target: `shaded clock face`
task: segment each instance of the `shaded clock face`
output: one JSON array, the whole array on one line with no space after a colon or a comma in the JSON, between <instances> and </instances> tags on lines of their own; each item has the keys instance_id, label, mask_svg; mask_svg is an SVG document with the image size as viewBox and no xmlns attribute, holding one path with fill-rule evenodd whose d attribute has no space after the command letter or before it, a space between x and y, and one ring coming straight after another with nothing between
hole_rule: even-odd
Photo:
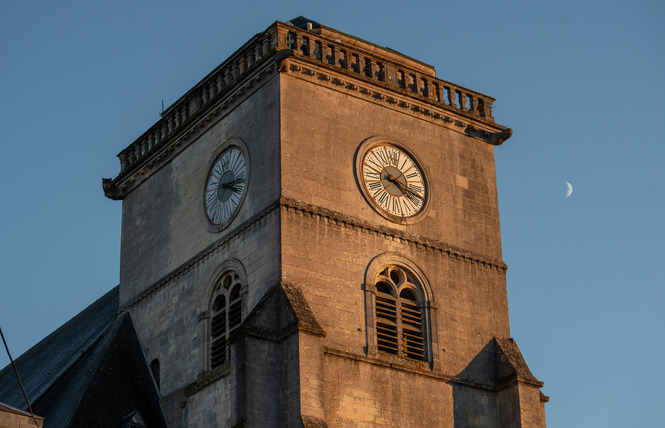
<instances>
[{"instance_id":1,"label":"shaded clock face","mask_svg":"<svg viewBox=\"0 0 665 428\"><path fill-rule=\"evenodd\" d=\"M223 225L229 222L234 216L238 210L244 198L246 186L247 174L247 165L245 157L242 151L237 148L230 148L222 153L213 165L207 181L205 192L205 210L209 221L215 225Z\"/></svg>"},{"instance_id":2,"label":"shaded clock face","mask_svg":"<svg viewBox=\"0 0 665 428\"><path fill-rule=\"evenodd\" d=\"M425 207L428 195L428 186L420 168L412 158L403 150L391 144L379 144L368 150L364 155L361 166L362 184L365 188L365 193L377 209L397 219L407 219L418 215Z\"/></svg>"}]
</instances>

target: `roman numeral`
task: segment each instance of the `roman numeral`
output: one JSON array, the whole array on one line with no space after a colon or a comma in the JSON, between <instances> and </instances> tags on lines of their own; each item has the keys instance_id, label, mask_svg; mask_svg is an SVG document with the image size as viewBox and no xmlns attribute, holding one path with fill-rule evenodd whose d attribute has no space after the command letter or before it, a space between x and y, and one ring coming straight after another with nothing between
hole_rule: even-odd
<instances>
[{"instance_id":1,"label":"roman numeral","mask_svg":"<svg viewBox=\"0 0 665 428\"><path fill-rule=\"evenodd\" d=\"M372 164L379 170L380 170L383 168L382 164L378 163L380 162L380 159L378 162L374 159L376 159L376 155L372 152L366 157L366 161Z\"/></svg>"},{"instance_id":2,"label":"roman numeral","mask_svg":"<svg viewBox=\"0 0 665 428\"><path fill-rule=\"evenodd\" d=\"M406 196L406 198L413 204L416 209L418 209L420 206L422 202L421 200L412 194L408 193L404 195Z\"/></svg>"},{"instance_id":3,"label":"roman numeral","mask_svg":"<svg viewBox=\"0 0 665 428\"><path fill-rule=\"evenodd\" d=\"M389 164L388 156L384 147L384 150L382 151L377 151L376 154L380 159L384 166Z\"/></svg>"},{"instance_id":4,"label":"roman numeral","mask_svg":"<svg viewBox=\"0 0 665 428\"><path fill-rule=\"evenodd\" d=\"M379 196L377 201L379 204L380 205L386 209L388 209L389 197L389 195L384 189L381 194Z\"/></svg>"},{"instance_id":5,"label":"roman numeral","mask_svg":"<svg viewBox=\"0 0 665 428\"><path fill-rule=\"evenodd\" d=\"M373 171L367 168L366 167L363 171L363 175L368 179L380 180L380 173L378 172Z\"/></svg>"},{"instance_id":6,"label":"roman numeral","mask_svg":"<svg viewBox=\"0 0 665 428\"><path fill-rule=\"evenodd\" d=\"M416 185L412 183L409 183L408 186L410 189L417 193L422 194L423 192L423 187L421 186Z\"/></svg>"}]
</instances>

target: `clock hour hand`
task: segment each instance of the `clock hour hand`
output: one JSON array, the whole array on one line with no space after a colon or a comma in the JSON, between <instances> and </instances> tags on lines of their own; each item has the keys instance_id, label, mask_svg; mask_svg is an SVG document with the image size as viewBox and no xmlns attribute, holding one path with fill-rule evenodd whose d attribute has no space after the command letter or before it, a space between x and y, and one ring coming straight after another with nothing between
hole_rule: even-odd
<instances>
[{"instance_id":1,"label":"clock hour hand","mask_svg":"<svg viewBox=\"0 0 665 428\"><path fill-rule=\"evenodd\" d=\"M418 194L410 189L393 177L391 176L393 175L388 175L388 180L392 183L396 185L403 193L407 193L416 197L421 200L423 200L423 197L422 197Z\"/></svg>"},{"instance_id":2,"label":"clock hour hand","mask_svg":"<svg viewBox=\"0 0 665 428\"><path fill-rule=\"evenodd\" d=\"M233 189L237 183L244 183L244 178L240 178L242 179L237 179L226 183L222 183L222 188L227 189Z\"/></svg>"}]
</instances>

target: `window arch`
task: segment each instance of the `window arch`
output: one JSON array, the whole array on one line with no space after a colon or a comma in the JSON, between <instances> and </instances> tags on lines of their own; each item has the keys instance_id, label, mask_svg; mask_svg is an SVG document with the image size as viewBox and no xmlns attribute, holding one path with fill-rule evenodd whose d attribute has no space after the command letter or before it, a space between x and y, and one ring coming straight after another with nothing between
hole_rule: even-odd
<instances>
[{"instance_id":1,"label":"window arch","mask_svg":"<svg viewBox=\"0 0 665 428\"><path fill-rule=\"evenodd\" d=\"M242 322L242 281L240 275L234 270L230 269L223 272L215 286L211 300L210 315L210 342L209 353L210 369L222 366L229 358L229 346L228 341L231 334L235 332Z\"/></svg>"},{"instance_id":2,"label":"window arch","mask_svg":"<svg viewBox=\"0 0 665 428\"><path fill-rule=\"evenodd\" d=\"M427 362L431 370L438 359L438 347L435 299L429 281L422 270L413 262L397 253L389 252L376 256L369 264L365 272L364 288L366 323L366 346L364 350L367 355L379 357L389 354L412 360Z\"/></svg>"},{"instance_id":3,"label":"window arch","mask_svg":"<svg viewBox=\"0 0 665 428\"><path fill-rule=\"evenodd\" d=\"M408 270L400 266L389 265L376 276L375 287L375 305L377 350L418 360L427 360L425 341L427 335L424 319L424 307L422 293L416 277Z\"/></svg>"}]
</instances>

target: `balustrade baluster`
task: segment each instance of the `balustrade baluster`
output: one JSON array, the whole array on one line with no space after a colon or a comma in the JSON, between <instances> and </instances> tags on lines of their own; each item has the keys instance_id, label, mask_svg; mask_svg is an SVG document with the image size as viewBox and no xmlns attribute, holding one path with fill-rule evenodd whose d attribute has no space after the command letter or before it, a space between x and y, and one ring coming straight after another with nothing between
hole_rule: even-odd
<instances>
[{"instance_id":1,"label":"balustrade baluster","mask_svg":"<svg viewBox=\"0 0 665 428\"><path fill-rule=\"evenodd\" d=\"M493 117L493 101L488 99L484 101L484 109L485 115L484 117L492 119Z\"/></svg>"},{"instance_id":2,"label":"balustrade baluster","mask_svg":"<svg viewBox=\"0 0 665 428\"><path fill-rule=\"evenodd\" d=\"M286 44L287 48L293 50L297 50L296 34L292 32L288 32L286 36Z\"/></svg>"},{"instance_id":3,"label":"balustrade baluster","mask_svg":"<svg viewBox=\"0 0 665 428\"><path fill-rule=\"evenodd\" d=\"M185 122L189 117L189 109L187 103L183 103L182 108L182 122Z\"/></svg>"},{"instance_id":4,"label":"balustrade baluster","mask_svg":"<svg viewBox=\"0 0 665 428\"><path fill-rule=\"evenodd\" d=\"M307 41L306 37L303 37L298 35L296 38L296 46L295 51L297 54L301 54L307 56L306 52L307 50Z\"/></svg>"},{"instance_id":5,"label":"balustrade baluster","mask_svg":"<svg viewBox=\"0 0 665 428\"><path fill-rule=\"evenodd\" d=\"M447 105L451 107L455 107L454 102L454 92L452 88L448 86L446 86L447 98Z\"/></svg>"},{"instance_id":6,"label":"balustrade baluster","mask_svg":"<svg viewBox=\"0 0 665 428\"><path fill-rule=\"evenodd\" d=\"M131 146L130 146L128 150L127 157L128 162L128 166L130 166L135 162L136 158L135 154Z\"/></svg>"},{"instance_id":7,"label":"balustrade baluster","mask_svg":"<svg viewBox=\"0 0 665 428\"><path fill-rule=\"evenodd\" d=\"M148 150L152 150L152 149L154 146L154 139L152 134L151 133L147 133L145 136L145 138L147 142Z\"/></svg>"},{"instance_id":8,"label":"balustrade baluster","mask_svg":"<svg viewBox=\"0 0 665 428\"><path fill-rule=\"evenodd\" d=\"M430 87L432 95L432 100L435 102L440 103L442 99L440 86L439 84L435 82L431 82L431 86Z\"/></svg>"},{"instance_id":9,"label":"balustrade baluster","mask_svg":"<svg viewBox=\"0 0 665 428\"><path fill-rule=\"evenodd\" d=\"M177 128L182 122L181 112L180 108L179 108L174 109L173 117L174 115L175 128Z\"/></svg>"},{"instance_id":10,"label":"balustrade baluster","mask_svg":"<svg viewBox=\"0 0 665 428\"><path fill-rule=\"evenodd\" d=\"M406 89L406 76L404 71L402 70L397 70L397 83L398 87L405 89Z\"/></svg>"},{"instance_id":11,"label":"balustrade baluster","mask_svg":"<svg viewBox=\"0 0 665 428\"><path fill-rule=\"evenodd\" d=\"M385 64L384 67L384 81L389 85L393 87L397 87L396 78L396 69L393 65L389 64Z\"/></svg>"},{"instance_id":12,"label":"balustrade baluster","mask_svg":"<svg viewBox=\"0 0 665 428\"><path fill-rule=\"evenodd\" d=\"M271 49L270 39L268 35L266 35L263 40L262 43L262 49L261 56L264 56L268 54L268 53Z\"/></svg>"},{"instance_id":13,"label":"balustrade baluster","mask_svg":"<svg viewBox=\"0 0 665 428\"><path fill-rule=\"evenodd\" d=\"M247 66L248 69L252 67L254 64L254 55L252 50L250 48L245 54L245 58Z\"/></svg>"},{"instance_id":14,"label":"balustrade baluster","mask_svg":"<svg viewBox=\"0 0 665 428\"><path fill-rule=\"evenodd\" d=\"M245 57L241 57L238 62L238 76L243 74L247 69L247 64L246 59Z\"/></svg>"},{"instance_id":15,"label":"balustrade baluster","mask_svg":"<svg viewBox=\"0 0 665 428\"><path fill-rule=\"evenodd\" d=\"M380 71L379 70L379 65L376 61L372 60L370 60L370 69L371 75L370 77L374 80L379 80Z\"/></svg>"},{"instance_id":16,"label":"balustrade baluster","mask_svg":"<svg viewBox=\"0 0 665 428\"><path fill-rule=\"evenodd\" d=\"M350 63L349 68L352 71L359 74L361 69L360 62L360 58L358 54L354 53L349 53L348 55Z\"/></svg>"},{"instance_id":17,"label":"balustrade baluster","mask_svg":"<svg viewBox=\"0 0 665 428\"><path fill-rule=\"evenodd\" d=\"M340 49L336 47L332 47L332 65L338 68L342 68L341 65L341 54Z\"/></svg>"},{"instance_id":18,"label":"balustrade baluster","mask_svg":"<svg viewBox=\"0 0 665 428\"><path fill-rule=\"evenodd\" d=\"M260 41L254 45L254 51L255 63L258 63L262 57L262 41Z\"/></svg>"},{"instance_id":19,"label":"balustrade baluster","mask_svg":"<svg viewBox=\"0 0 665 428\"><path fill-rule=\"evenodd\" d=\"M286 30L280 29L275 27L271 35L271 45L272 49L278 48L279 49L288 49L286 42L287 33Z\"/></svg>"},{"instance_id":20,"label":"balustrade baluster","mask_svg":"<svg viewBox=\"0 0 665 428\"><path fill-rule=\"evenodd\" d=\"M477 98L474 96L470 94L469 93L470 107L471 114L478 115L477 104Z\"/></svg>"},{"instance_id":21,"label":"balustrade baluster","mask_svg":"<svg viewBox=\"0 0 665 428\"><path fill-rule=\"evenodd\" d=\"M238 77L239 75L239 68L238 61L234 61L232 65L231 74L234 82Z\"/></svg>"},{"instance_id":22,"label":"balustrade baluster","mask_svg":"<svg viewBox=\"0 0 665 428\"><path fill-rule=\"evenodd\" d=\"M215 80L216 90L216 94L218 94L222 92L223 87L223 83L222 74L220 73L218 73Z\"/></svg>"},{"instance_id":23,"label":"balustrade baluster","mask_svg":"<svg viewBox=\"0 0 665 428\"><path fill-rule=\"evenodd\" d=\"M231 74L230 67L226 66L228 67L224 69L224 77L225 87L226 87L230 86L232 82L232 78Z\"/></svg>"},{"instance_id":24,"label":"balustrade baluster","mask_svg":"<svg viewBox=\"0 0 665 428\"><path fill-rule=\"evenodd\" d=\"M129 165L128 161L128 157L126 152L124 151L118 155L121 165L121 172L125 170L128 166Z\"/></svg>"},{"instance_id":25,"label":"balustrade baluster","mask_svg":"<svg viewBox=\"0 0 665 428\"><path fill-rule=\"evenodd\" d=\"M203 104L205 104L207 103L209 99L209 95L207 85L201 88L201 96Z\"/></svg>"},{"instance_id":26,"label":"balustrade baluster","mask_svg":"<svg viewBox=\"0 0 665 428\"><path fill-rule=\"evenodd\" d=\"M162 135L162 139L166 138L169 135L168 132L167 124L166 123L162 123L161 130Z\"/></svg>"},{"instance_id":27,"label":"balustrade baluster","mask_svg":"<svg viewBox=\"0 0 665 428\"><path fill-rule=\"evenodd\" d=\"M322 42L319 41L315 41L314 46L315 46L314 51L314 58L320 61L322 61L323 57L323 47Z\"/></svg>"}]
</instances>

